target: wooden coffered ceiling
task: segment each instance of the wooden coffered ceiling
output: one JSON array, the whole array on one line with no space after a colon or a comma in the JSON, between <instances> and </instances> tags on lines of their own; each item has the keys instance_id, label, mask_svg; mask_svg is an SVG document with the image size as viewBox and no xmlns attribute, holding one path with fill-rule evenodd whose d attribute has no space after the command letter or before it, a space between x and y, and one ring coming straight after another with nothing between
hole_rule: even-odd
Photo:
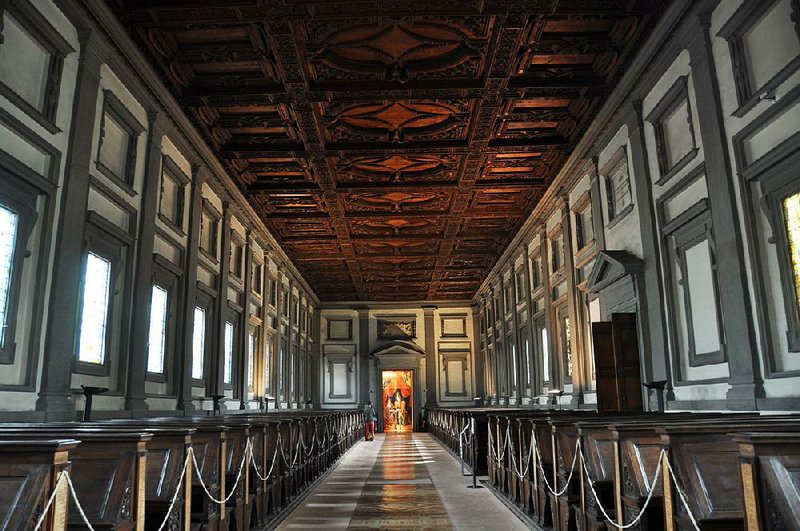
<instances>
[{"instance_id":1,"label":"wooden coffered ceiling","mask_svg":"<svg viewBox=\"0 0 800 531\"><path fill-rule=\"evenodd\" d=\"M665 4L664 0L436 0L416 1L280 0L109 0L264 220L323 300L430 300L469 299L551 182Z\"/></svg>"}]
</instances>

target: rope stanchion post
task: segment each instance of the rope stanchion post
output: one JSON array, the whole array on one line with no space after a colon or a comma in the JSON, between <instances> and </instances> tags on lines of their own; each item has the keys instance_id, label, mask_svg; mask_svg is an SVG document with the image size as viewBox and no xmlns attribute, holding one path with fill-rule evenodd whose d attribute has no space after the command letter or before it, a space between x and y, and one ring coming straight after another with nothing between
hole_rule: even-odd
<instances>
[{"instance_id":1,"label":"rope stanchion post","mask_svg":"<svg viewBox=\"0 0 800 531\"><path fill-rule=\"evenodd\" d=\"M476 489L484 488L477 483L477 437L475 419L473 416L470 420L470 425L471 429L470 431L472 462L472 484L467 486L467 488Z\"/></svg>"},{"instance_id":2,"label":"rope stanchion post","mask_svg":"<svg viewBox=\"0 0 800 531\"><path fill-rule=\"evenodd\" d=\"M672 482L670 476L669 458L667 452L662 452L661 458L663 462L662 471L663 478L662 482L665 524L665 531L675 531L674 508L674 498L672 488Z\"/></svg>"}]
</instances>

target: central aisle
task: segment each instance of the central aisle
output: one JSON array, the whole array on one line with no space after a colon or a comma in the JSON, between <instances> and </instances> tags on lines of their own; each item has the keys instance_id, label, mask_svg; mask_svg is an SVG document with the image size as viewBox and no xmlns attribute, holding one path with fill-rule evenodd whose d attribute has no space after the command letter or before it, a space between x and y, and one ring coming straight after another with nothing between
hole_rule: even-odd
<instances>
[{"instance_id":1,"label":"central aisle","mask_svg":"<svg viewBox=\"0 0 800 531\"><path fill-rule=\"evenodd\" d=\"M487 529L522 530L527 528L487 489L467 489L470 478L461 475L459 462L448 453L427 433L377 435L374 442L362 441L347 454L337 467L281 524L277 529L398 529L475 530Z\"/></svg>"}]
</instances>

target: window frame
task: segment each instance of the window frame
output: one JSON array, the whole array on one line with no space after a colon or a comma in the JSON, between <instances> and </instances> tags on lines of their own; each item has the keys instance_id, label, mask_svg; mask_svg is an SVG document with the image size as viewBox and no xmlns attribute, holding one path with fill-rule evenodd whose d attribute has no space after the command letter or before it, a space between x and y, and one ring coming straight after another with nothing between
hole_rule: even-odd
<instances>
[{"instance_id":1,"label":"window frame","mask_svg":"<svg viewBox=\"0 0 800 531\"><path fill-rule=\"evenodd\" d=\"M195 297L194 307L203 309L205 317L205 327L203 361L203 374L201 378L194 378L192 370L190 373L190 377L192 381L192 386L197 387L206 387L211 373L210 368L213 363L213 355L214 349L212 349L215 337L214 325L217 321L215 319L215 297L199 288ZM197 285L202 287L202 284Z\"/></svg>"},{"instance_id":2,"label":"window frame","mask_svg":"<svg viewBox=\"0 0 800 531\"><path fill-rule=\"evenodd\" d=\"M23 279L23 271L29 254L28 245L38 219L38 214L36 210L37 194L31 190L27 190L27 186L17 186L14 182L3 179L0 183L0 204L17 214L17 225L16 236L12 253L11 272L9 279L9 288L7 300L6 322L0 324L5 327L5 334L0 345L0 364L14 364L16 356L16 338L19 303Z\"/></svg>"},{"instance_id":3,"label":"window frame","mask_svg":"<svg viewBox=\"0 0 800 531\"><path fill-rule=\"evenodd\" d=\"M82 324L83 298L88 253L93 253L111 262L111 275L109 287L109 305L106 318L107 322L105 344L107 348L113 346L116 335L115 324L119 313L125 313L125 301L129 296L128 290L129 280L125 279L125 285L120 287L120 274L128 271L129 252L134 242L133 236L113 224L93 211L88 211L82 253L82 263L77 305L75 342L72 360L74 373L98 376L110 376L111 356L105 351L103 364L95 364L79 360L80 338ZM120 335L124 335L124 330L119 330ZM125 338L120 337L120 342Z\"/></svg>"},{"instance_id":4,"label":"window frame","mask_svg":"<svg viewBox=\"0 0 800 531\"><path fill-rule=\"evenodd\" d=\"M162 158L161 179L158 203L158 217L163 223L182 236L184 235L186 192L187 186L190 182L190 178L184 173L173 159L165 154ZM170 219L164 212L164 179L170 179L175 183L176 187L177 201L175 219Z\"/></svg>"},{"instance_id":5,"label":"window frame","mask_svg":"<svg viewBox=\"0 0 800 531\"><path fill-rule=\"evenodd\" d=\"M95 165L99 172L112 181L131 197L138 195L134 188L135 181L139 139L145 128L125 106L117 96L109 89L103 89L103 103L100 116L100 129L95 161ZM105 134L105 122L107 113L117 121L123 130L130 138L125 155L123 170L124 175L118 175L101 161L101 155Z\"/></svg>"},{"instance_id":6,"label":"window frame","mask_svg":"<svg viewBox=\"0 0 800 531\"><path fill-rule=\"evenodd\" d=\"M176 340L178 335L177 326L178 303L182 295L181 282L182 270L160 255L154 254L153 261L152 285L158 285L167 291L167 312L164 359L164 373L153 373L146 371L146 381L152 381L162 383L167 383L173 380L173 376L176 372Z\"/></svg>"},{"instance_id":7,"label":"window frame","mask_svg":"<svg viewBox=\"0 0 800 531\"><path fill-rule=\"evenodd\" d=\"M2 43L3 16L6 10L10 17L15 19L23 29L49 53L50 57L48 69L42 90L44 95L41 108L37 108L0 80L0 94L6 98L14 105L52 134L60 133L61 129L56 125L57 113L60 100L60 91L63 74L64 58L76 51L34 6L29 1L21 0L8 0L5 6L0 5L0 47Z\"/></svg>"}]
</instances>

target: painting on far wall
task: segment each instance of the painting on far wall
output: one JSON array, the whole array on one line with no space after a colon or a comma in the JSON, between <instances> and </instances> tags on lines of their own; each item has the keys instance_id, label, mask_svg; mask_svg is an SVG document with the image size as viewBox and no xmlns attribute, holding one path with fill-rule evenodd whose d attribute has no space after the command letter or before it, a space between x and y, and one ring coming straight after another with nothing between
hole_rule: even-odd
<instances>
[{"instance_id":1,"label":"painting on far wall","mask_svg":"<svg viewBox=\"0 0 800 531\"><path fill-rule=\"evenodd\" d=\"M388 318L377 318L378 330L378 339L391 340L404 340L416 338L416 317L410 316L411 317Z\"/></svg>"}]
</instances>

